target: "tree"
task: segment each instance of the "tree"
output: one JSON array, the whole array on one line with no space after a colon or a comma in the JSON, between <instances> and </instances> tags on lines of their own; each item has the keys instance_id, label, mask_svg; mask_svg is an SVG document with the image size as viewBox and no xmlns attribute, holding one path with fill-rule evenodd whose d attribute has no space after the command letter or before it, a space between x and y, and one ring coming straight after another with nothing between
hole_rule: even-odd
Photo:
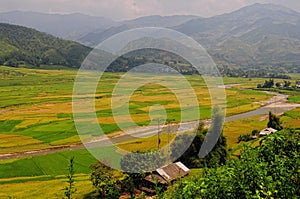
<instances>
[{"instance_id":1,"label":"tree","mask_svg":"<svg viewBox=\"0 0 300 199\"><path fill-rule=\"evenodd\" d=\"M134 198L135 188L136 187L138 187L136 183L138 183L135 181L140 181L136 179L140 179L140 176L136 176L139 174L135 174L129 173L128 174L125 178L126 179L122 180L121 184L122 190L130 193L131 198Z\"/></svg>"},{"instance_id":2,"label":"tree","mask_svg":"<svg viewBox=\"0 0 300 199\"><path fill-rule=\"evenodd\" d=\"M72 157L69 162L68 170L69 172L67 176L68 180L67 183L68 181L68 185L65 189L65 193L64 191L65 196L69 199L71 199L73 194L77 191L76 190L74 186L74 176L75 172L74 167L74 157Z\"/></svg>"},{"instance_id":3,"label":"tree","mask_svg":"<svg viewBox=\"0 0 300 199\"><path fill-rule=\"evenodd\" d=\"M282 86L280 82L278 82L275 84L277 88L280 88Z\"/></svg>"},{"instance_id":4,"label":"tree","mask_svg":"<svg viewBox=\"0 0 300 199\"><path fill-rule=\"evenodd\" d=\"M263 85L259 84L258 83L257 88L262 88L262 86Z\"/></svg>"},{"instance_id":5,"label":"tree","mask_svg":"<svg viewBox=\"0 0 300 199\"><path fill-rule=\"evenodd\" d=\"M123 156L123 157L120 164L123 171L130 173L143 173L148 171L152 171L165 165L167 161L166 159L166 155L162 152L154 151L149 151L147 152L135 152L129 153Z\"/></svg>"},{"instance_id":6,"label":"tree","mask_svg":"<svg viewBox=\"0 0 300 199\"><path fill-rule=\"evenodd\" d=\"M222 133L217 142L210 153L205 157L201 159L199 157L199 152L204 140L208 132L206 128L205 130L201 124L196 132L196 136L189 134L185 134L177 136L171 146L171 155L172 159L175 157L181 157L176 160L180 161L190 168L209 167L216 167L217 165L221 165L225 164L228 155L227 148L226 139ZM186 146L188 143L192 143L182 155L180 154L182 146Z\"/></svg>"},{"instance_id":7,"label":"tree","mask_svg":"<svg viewBox=\"0 0 300 199\"><path fill-rule=\"evenodd\" d=\"M252 131L252 134L253 136L259 134L259 131L256 129Z\"/></svg>"},{"instance_id":8,"label":"tree","mask_svg":"<svg viewBox=\"0 0 300 199\"><path fill-rule=\"evenodd\" d=\"M245 135L240 135L238 139L238 143L243 142L241 141L246 142L247 142L251 140L251 135L247 134L243 134Z\"/></svg>"},{"instance_id":9,"label":"tree","mask_svg":"<svg viewBox=\"0 0 300 199\"><path fill-rule=\"evenodd\" d=\"M100 162L97 163L90 166L93 170L91 176L91 180L93 185L96 189L100 198L107 198L112 199L116 198L116 199L120 197L120 187L121 182L125 177L125 175L120 171L116 171L112 169L108 166Z\"/></svg>"},{"instance_id":10,"label":"tree","mask_svg":"<svg viewBox=\"0 0 300 199\"><path fill-rule=\"evenodd\" d=\"M271 80L265 80L265 83L263 85L259 84L258 83L257 88L273 88L275 84L273 79L269 79Z\"/></svg>"},{"instance_id":11,"label":"tree","mask_svg":"<svg viewBox=\"0 0 300 199\"><path fill-rule=\"evenodd\" d=\"M267 79L262 87L263 88L273 88L274 86L274 80L272 79L268 80Z\"/></svg>"},{"instance_id":12,"label":"tree","mask_svg":"<svg viewBox=\"0 0 300 199\"><path fill-rule=\"evenodd\" d=\"M291 82L289 81L284 81L284 88L289 88L291 86Z\"/></svg>"},{"instance_id":13,"label":"tree","mask_svg":"<svg viewBox=\"0 0 300 199\"><path fill-rule=\"evenodd\" d=\"M268 128L272 128L278 130L282 130L283 128L281 125L280 118L275 115L271 112L269 112L269 121L267 125Z\"/></svg>"}]
</instances>

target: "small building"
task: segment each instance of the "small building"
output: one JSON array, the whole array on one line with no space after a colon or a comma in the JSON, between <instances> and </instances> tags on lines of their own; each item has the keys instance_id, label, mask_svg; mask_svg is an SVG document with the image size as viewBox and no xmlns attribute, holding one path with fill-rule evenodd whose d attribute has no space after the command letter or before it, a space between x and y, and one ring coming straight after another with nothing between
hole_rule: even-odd
<instances>
[{"instance_id":1,"label":"small building","mask_svg":"<svg viewBox=\"0 0 300 199\"><path fill-rule=\"evenodd\" d=\"M259 136L268 136L269 135L277 132L277 130L272 128L265 128L267 129L262 129L264 130L260 131Z\"/></svg>"},{"instance_id":2,"label":"small building","mask_svg":"<svg viewBox=\"0 0 300 199\"><path fill-rule=\"evenodd\" d=\"M165 186L177 179L181 178L188 175L190 171L184 164L180 162L176 162L166 166L162 167L147 175L144 179L142 190L147 192L150 193L154 193L155 188L155 184L157 183L161 185Z\"/></svg>"}]
</instances>

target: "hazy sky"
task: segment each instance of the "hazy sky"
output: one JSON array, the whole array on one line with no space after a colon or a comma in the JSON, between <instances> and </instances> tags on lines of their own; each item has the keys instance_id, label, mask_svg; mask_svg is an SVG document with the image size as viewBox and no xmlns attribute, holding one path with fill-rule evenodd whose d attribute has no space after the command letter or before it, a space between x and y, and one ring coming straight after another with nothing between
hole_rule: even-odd
<instances>
[{"instance_id":1,"label":"hazy sky","mask_svg":"<svg viewBox=\"0 0 300 199\"><path fill-rule=\"evenodd\" d=\"M35 11L47 13L72 13L77 12L97 16L103 16L117 20L129 19L149 15L174 15L189 14L207 17L232 11L242 7L248 5L258 2L259 3L272 3L284 5L300 12L300 0L0 0L0 12L12 11L13 10Z\"/></svg>"}]
</instances>

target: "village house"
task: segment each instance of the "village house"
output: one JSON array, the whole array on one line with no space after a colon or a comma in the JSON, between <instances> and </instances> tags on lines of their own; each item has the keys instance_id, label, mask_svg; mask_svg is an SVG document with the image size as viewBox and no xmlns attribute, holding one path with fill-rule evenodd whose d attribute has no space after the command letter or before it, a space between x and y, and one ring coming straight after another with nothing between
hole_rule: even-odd
<instances>
[{"instance_id":1,"label":"village house","mask_svg":"<svg viewBox=\"0 0 300 199\"><path fill-rule=\"evenodd\" d=\"M188 175L190 171L184 164L180 162L176 162L158 169L157 169L153 172L147 175L144 179L143 185L141 189L141 190L150 193L155 193L155 184L159 184L161 186L166 186L170 183L177 179L181 178Z\"/></svg>"},{"instance_id":2,"label":"village house","mask_svg":"<svg viewBox=\"0 0 300 199\"><path fill-rule=\"evenodd\" d=\"M272 128L265 128L267 129L262 129L264 130L260 131L259 136L268 136L269 135L277 132L277 130Z\"/></svg>"},{"instance_id":3,"label":"village house","mask_svg":"<svg viewBox=\"0 0 300 199\"><path fill-rule=\"evenodd\" d=\"M269 135L277 132L277 130L272 128L268 128L261 130L260 133L252 136L252 139L256 139L260 137L267 136Z\"/></svg>"}]
</instances>

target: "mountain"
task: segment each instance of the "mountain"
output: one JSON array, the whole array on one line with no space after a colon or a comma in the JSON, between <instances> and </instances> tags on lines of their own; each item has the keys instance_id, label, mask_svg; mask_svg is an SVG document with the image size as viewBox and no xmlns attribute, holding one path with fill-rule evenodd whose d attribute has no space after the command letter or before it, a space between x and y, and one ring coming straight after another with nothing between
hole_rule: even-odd
<instances>
[{"instance_id":1,"label":"mountain","mask_svg":"<svg viewBox=\"0 0 300 199\"><path fill-rule=\"evenodd\" d=\"M153 16L148 16L137 18L138 19L128 20L120 22L123 26L125 24L127 25L137 27L170 27L179 25L188 21L192 19L199 18L201 18L200 17L192 15L177 15L169 16L151 15Z\"/></svg>"},{"instance_id":2,"label":"mountain","mask_svg":"<svg viewBox=\"0 0 300 199\"><path fill-rule=\"evenodd\" d=\"M182 32L192 37L206 47L211 55L217 58L233 64L246 67L256 65L266 65L270 64L281 65L285 64L294 65L300 65L300 13L281 6L270 4L254 4L231 13L203 19L194 19L173 28L178 31Z\"/></svg>"},{"instance_id":3,"label":"mountain","mask_svg":"<svg viewBox=\"0 0 300 199\"><path fill-rule=\"evenodd\" d=\"M97 45L106 39L113 35L133 28L146 27L170 27L179 25L192 19L194 19L199 18L199 17L191 15L184 15L164 16L155 15L151 16L141 17L136 19L123 21L118 23L115 25L104 30L102 29L90 33L85 35L79 39L77 41L86 45L92 46L96 46Z\"/></svg>"},{"instance_id":4,"label":"mountain","mask_svg":"<svg viewBox=\"0 0 300 199\"><path fill-rule=\"evenodd\" d=\"M61 38L75 40L83 35L98 29L104 29L109 27L115 24L115 22L109 19L102 17L98 17L75 13L76 14L64 14L66 15L58 14L49 14L33 12L13 11L12 12L0 13L0 22L5 23L24 26L36 29L42 32L44 32Z\"/></svg>"},{"instance_id":5,"label":"mountain","mask_svg":"<svg viewBox=\"0 0 300 199\"><path fill-rule=\"evenodd\" d=\"M273 31L281 32L281 33L286 31L281 25L296 25L299 21L299 13L296 12L285 7L271 4L253 4L255 5L248 6L234 12L213 17L209 18L202 18L191 20L176 27L172 27L176 30L195 37L196 39L201 40L208 45L212 45L216 43L221 42L225 40L230 37L241 37L247 33L251 33L255 31L264 29L268 34L273 33Z\"/></svg>"},{"instance_id":6,"label":"mountain","mask_svg":"<svg viewBox=\"0 0 300 199\"><path fill-rule=\"evenodd\" d=\"M78 39L77 41L83 44L91 47L95 47L96 46L106 39L118 33L134 28L135 27L131 26L125 24L123 25L118 26L114 27L111 27L107 29L103 30L102 29L97 31L91 32Z\"/></svg>"},{"instance_id":7,"label":"mountain","mask_svg":"<svg viewBox=\"0 0 300 199\"><path fill-rule=\"evenodd\" d=\"M8 65L13 66L24 65L32 65L36 66L43 65L60 65L72 67L79 67L86 56L87 56L91 49L78 43L57 38L53 36L37 31L33 29L15 25L0 23L0 65Z\"/></svg>"},{"instance_id":8,"label":"mountain","mask_svg":"<svg viewBox=\"0 0 300 199\"><path fill-rule=\"evenodd\" d=\"M87 16L79 14L65 15L52 15L36 13L22 12L17 12L6 14L0 14L0 21L8 19L26 25L34 24L40 30L58 36L68 37L85 45L91 46L95 46L112 35L134 28L147 26L158 27L168 27L191 36L206 48L219 67L224 73L242 76L247 76L244 72L259 74L256 76L263 76L270 71L280 74L287 72L300 72L300 13L282 6L271 4L253 4L233 12L208 18L204 18L193 16L150 16L119 22L115 22L101 18ZM0 44L5 50L1 49L0 54L10 54L22 48L21 51L28 50L21 46L14 45L11 38L10 42L0 40ZM61 53L57 53L60 49L59 45L55 44L51 49L56 49L53 57L59 57ZM63 63L68 65L72 65L69 61L57 62L54 63ZM146 60L152 60L154 52ZM85 52L86 47L79 47ZM163 54L161 53L156 58L161 58ZM66 48L63 44L60 48ZM48 41L46 46L51 45ZM18 42L22 43L21 38ZM11 34L16 35L13 31ZM82 32L90 32L85 34Z\"/></svg>"}]
</instances>

